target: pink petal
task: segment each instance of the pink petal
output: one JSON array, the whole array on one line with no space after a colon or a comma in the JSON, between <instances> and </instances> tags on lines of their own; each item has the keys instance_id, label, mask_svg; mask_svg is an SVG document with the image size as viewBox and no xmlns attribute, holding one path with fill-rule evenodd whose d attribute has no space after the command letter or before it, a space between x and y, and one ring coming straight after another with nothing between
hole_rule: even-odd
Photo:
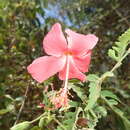
<instances>
[{"instance_id":1,"label":"pink petal","mask_svg":"<svg viewBox=\"0 0 130 130\"><path fill-rule=\"evenodd\" d=\"M30 64L27 68L28 72L31 74L34 79L41 83L42 82L58 72L62 70L65 65L66 60L65 57L58 58L51 56L45 56L38 58L31 63L33 64Z\"/></svg>"},{"instance_id":2,"label":"pink petal","mask_svg":"<svg viewBox=\"0 0 130 130\"><path fill-rule=\"evenodd\" d=\"M76 66L75 62L74 62L72 57L69 57L70 62L68 63L70 64L69 67L69 79L76 78L82 80L80 81L84 81L86 77L83 73L79 71L79 70ZM66 74L66 65L63 70L59 72L59 77L61 80L65 80Z\"/></svg>"},{"instance_id":3,"label":"pink petal","mask_svg":"<svg viewBox=\"0 0 130 130\"><path fill-rule=\"evenodd\" d=\"M78 69L82 72L88 72L88 70L91 58L91 50L90 52L85 55L86 56L80 57L73 57L73 59Z\"/></svg>"},{"instance_id":4,"label":"pink petal","mask_svg":"<svg viewBox=\"0 0 130 130\"><path fill-rule=\"evenodd\" d=\"M58 23L57 23L53 25L50 31L45 37L43 41L43 47L45 50L45 51L48 55L57 56L61 56L67 48L67 43L65 38L61 29L61 25Z\"/></svg>"},{"instance_id":5,"label":"pink petal","mask_svg":"<svg viewBox=\"0 0 130 130\"><path fill-rule=\"evenodd\" d=\"M91 34L85 35L77 33L69 29L68 28L65 32L67 33L68 37L68 44L69 48L74 52L72 53L79 54L80 54L92 49L97 43L98 39L95 35Z\"/></svg>"}]
</instances>

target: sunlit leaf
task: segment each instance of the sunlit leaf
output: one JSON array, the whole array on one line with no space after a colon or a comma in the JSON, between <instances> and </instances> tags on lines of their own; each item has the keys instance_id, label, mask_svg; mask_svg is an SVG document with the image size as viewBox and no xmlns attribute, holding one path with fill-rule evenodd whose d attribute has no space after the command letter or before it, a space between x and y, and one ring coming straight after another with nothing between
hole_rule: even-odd
<instances>
[{"instance_id":1,"label":"sunlit leaf","mask_svg":"<svg viewBox=\"0 0 130 130\"><path fill-rule=\"evenodd\" d=\"M30 126L30 122L26 121L21 123L20 123L12 127L11 130L28 130L29 126Z\"/></svg>"}]
</instances>

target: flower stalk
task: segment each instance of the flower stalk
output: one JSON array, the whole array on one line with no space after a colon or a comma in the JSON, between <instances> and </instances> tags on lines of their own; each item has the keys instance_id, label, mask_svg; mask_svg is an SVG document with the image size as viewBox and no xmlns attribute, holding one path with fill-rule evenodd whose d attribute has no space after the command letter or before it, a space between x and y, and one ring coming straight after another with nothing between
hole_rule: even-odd
<instances>
[{"instance_id":1,"label":"flower stalk","mask_svg":"<svg viewBox=\"0 0 130 130\"><path fill-rule=\"evenodd\" d=\"M67 91L68 82L69 74L69 69L70 65L69 61L70 63L69 59L69 55L67 55L67 63L66 67L67 65L66 70L66 74L64 86L63 90L64 88L64 93L68 92Z\"/></svg>"}]
</instances>

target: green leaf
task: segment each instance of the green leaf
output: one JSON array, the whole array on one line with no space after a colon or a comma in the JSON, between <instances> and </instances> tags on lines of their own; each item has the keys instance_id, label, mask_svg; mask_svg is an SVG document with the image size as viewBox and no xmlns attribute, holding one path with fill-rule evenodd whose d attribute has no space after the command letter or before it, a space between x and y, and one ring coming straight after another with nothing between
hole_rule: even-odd
<instances>
[{"instance_id":1,"label":"green leaf","mask_svg":"<svg viewBox=\"0 0 130 130\"><path fill-rule=\"evenodd\" d=\"M121 111L121 110L114 106L113 105L110 101L103 97L104 100L115 113L121 118L123 122L126 129L126 130L130 130L130 121L124 116L124 112Z\"/></svg>"},{"instance_id":2,"label":"green leaf","mask_svg":"<svg viewBox=\"0 0 130 130\"><path fill-rule=\"evenodd\" d=\"M89 110L89 109L93 108L93 107L100 95L101 88L98 84L98 81L94 82L90 82L89 86L90 88L89 89L90 95L89 93L89 98L88 103L85 109L85 110Z\"/></svg>"},{"instance_id":3,"label":"green leaf","mask_svg":"<svg viewBox=\"0 0 130 130\"><path fill-rule=\"evenodd\" d=\"M126 130L130 130L130 120L129 120L125 117L123 112L119 109L118 108L113 106L114 107L112 107L114 112L122 119L125 126Z\"/></svg>"},{"instance_id":4,"label":"green leaf","mask_svg":"<svg viewBox=\"0 0 130 130\"><path fill-rule=\"evenodd\" d=\"M96 75L94 74L90 74L87 76L87 80L90 81L94 81L94 82L98 80L100 78Z\"/></svg>"},{"instance_id":5,"label":"green leaf","mask_svg":"<svg viewBox=\"0 0 130 130\"><path fill-rule=\"evenodd\" d=\"M87 97L85 94L84 89L73 84L69 84L69 90L71 88L77 95L83 102Z\"/></svg>"},{"instance_id":6,"label":"green leaf","mask_svg":"<svg viewBox=\"0 0 130 130\"><path fill-rule=\"evenodd\" d=\"M116 105L119 103L117 101L113 99L109 99L108 101L111 106Z\"/></svg>"},{"instance_id":7,"label":"green leaf","mask_svg":"<svg viewBox=\"0 0 130 130\"><path fill-rule=\"evenodd\" d=\"M115 99L119 101L119 98L112 92L107 90L103 90L102 89L101 94L103 97L107 97Z\"/></svg>"},{"instance_id":8,"label":"green leaf","mask_svg":"<svg viewBox=\"0 0 130 130\"><path fill-rule=\"evenodd\" d=\"M72 130L73 125L75 120L76 114L76 112L68 112L66 113L65 114L65 118L62 123L66 129L67 130ZM62 128L63 127L59 126L58 125L57 130L62 130Z\"/></svg>"},{"instance_id":9,"label":"green leaf","mask_svg":"<svg viewBox=\"0 0 130 130\"><path fill-rule=\"evenodd\" d=\"M89 110L89 109L93 108L93 107L100 95L101 88L98 83L99 83L99 77L97 75L93 74L89 74L87 77L87 80L90 81L89 88L89 94L90 92L89 96L88 103L85 109L85 110Z\"/></svg>"},{"instance_id":10,"label":"green leaf","mask_svg":"<svg viewBox=\"0 0 130 130\"><path fill-rule=\"evenodd\" d=\"M99 116L101 117L102 115L103 117L107 116L107 111L104 107L100 106L96 107L95 111L98 115Z\"/></svg>"},{"instance_id":11,"label":"green leaf","mask_svg":"<svg viewBox=\"0 0 130 130\"><path fill-rule=\"evenodd\" d=\"M78 106L78 102L70 100L69 103L71 107L77 107Z\"/></svg>"},{"instance_id":12,"label":"green leaf","mask_svg":"<svg viewBox=\"0 0 130 130\"><path fill-rule=\"evenodd\" d=\"M118 38L118 42L115 42L115 45L111 48L113 49L109 49L108 52L109 57L110 57L115 60L118 61L119 61L124 54L129 43L130 39L130 29L127 29L129 30L125 30L127 31L125 32Z\"/></svg>"},{"instance_id":13,"label":"green leaf","mask_svg":"<svg viewBox=\"0 0 130 130\"><path fill-rule=\"evenodd\" d=\"M103 90L102 92L101 90L101 97L102 95L105 99L106 98L107 101L108 101L108 102L111 106L116 105L118 104L118 100L120 102L119 98L112 92L107 90ZM111 99L107 99L107 98L109 98Z\"/></svg>"},{"instance_id":14,"label":"green leaf","mask_svg":"<svg viewBox=\"0 0 130 130\"><path fill-rule=\"evenodd\" d=\"M76 123L79 115L79 114L82 110L81 106L80 108L79 106L75 112L69 112L65 113L64 117L65 117L62 122L62 124L65 128L67 130L75 130L76 128L76 126L75 121ZM59 125L56 130L62 130L62 127Z\"/></svg>"},{"instance_id":15,"label":"green leaf","mask_svg":"<svg viewBox=\"0 0 130 130\"><path fill-rule=\"evenodd\" d=\"M112 58L117 61L118 61L118 58L115 53L115 50L111 49L109 49L108 52L108 56Z\"/></svg>"},{"instance_id":16,"label":"green leaf","mask_svg":"<svg viewBox=\"0 0 130 130\"><path fill-rule=\"evenodd\" d=\"M35 126L32 128L28 130L44 130L42 129L37 126Z\"/></svg>"},{"instance_id":17,"label":"green leaf","mask_svg":"<svg viewBox=\"0 0 130 130\"><path fill-rule=\"evenodd\" d=\"M44 127L45 123L44 119L46 119L44 117L40 119L39 123L39 127L42 128Z\"/></svg>"},{"instance_id":18,"label":"green leaf","mask_svg":"<svg viewBox=\"0 0 130 130\"><path fill-rule=\"evenodd\" d=\"M0 115L3 115L7 113L8 112L10 111L7 109L1 109L0 111Z\"/></svg>"},{"instance_id":19,"label":"green leaf","mask_svg":"<svg viewBox=\"0 0 130 130\"><path fill-rule=\"evenodd\" d=\"M28 130L29 126L30 126L30 122L26 121L21 123L20 123L12 127L11 130Z\"/></svg>"}]
</instances>

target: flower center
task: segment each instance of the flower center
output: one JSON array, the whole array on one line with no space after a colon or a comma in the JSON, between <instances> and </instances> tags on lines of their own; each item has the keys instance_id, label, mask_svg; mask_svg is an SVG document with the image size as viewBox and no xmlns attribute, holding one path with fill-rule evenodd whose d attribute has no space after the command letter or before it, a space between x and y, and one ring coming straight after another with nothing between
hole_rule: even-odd
<instances>
[{"instance_id":1,"label":"flower center","mask_svg":"<svg viewBox=\"0 0 130 130\"><path fill-rule=\"evenodd\" d=\"M70 51L65 51L64 54L67 55L72 55L74 54Z\"/></svg>"}]
</instances>

